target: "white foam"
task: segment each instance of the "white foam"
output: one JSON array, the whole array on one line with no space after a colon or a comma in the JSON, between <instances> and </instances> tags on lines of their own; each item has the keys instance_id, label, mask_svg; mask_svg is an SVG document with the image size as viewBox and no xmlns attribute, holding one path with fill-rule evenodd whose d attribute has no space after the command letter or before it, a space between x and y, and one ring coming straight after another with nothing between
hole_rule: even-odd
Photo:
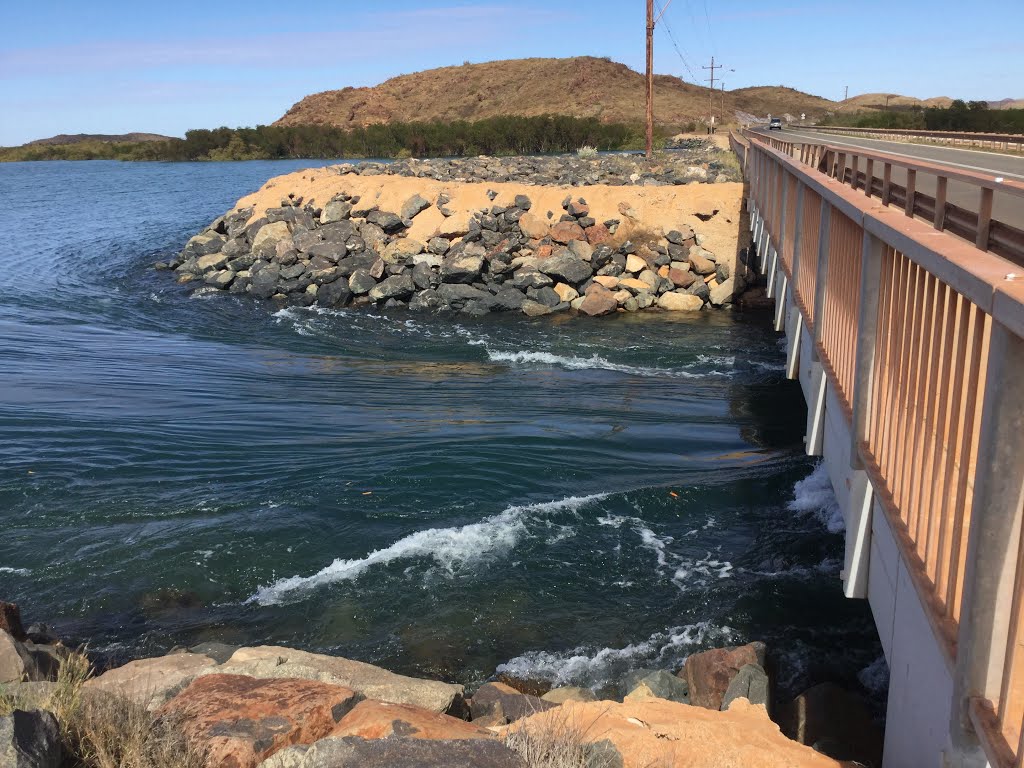
<instances>
[{"instance_id":1,"label":"white foam","mask_svg":"<svg viewBox=\"0 0 1024 768\"><path fill-rule=\"evenodd\" d=\"M830 533L839 533L845 529L845 522L830 482L825 464L821 461L811 474L794 485L793 496L786 509L806 515L812 515L820 521Z\"/></svg>"},{"instance_id":2,"label":"white foam","mask_svg":"<svg viewBox=\"0 0 1024 768\"><path fill-rule=\"evenodd\" d=\"M560 367L570 370L604 370L645 377L703 378L714 375L730 375L725 373L714 371L708 373L698 374L683 370L674 370L652 367L631 366L612 362L596 353L589 357L583 357L572 355L560 355L549 352L521 350L515 351L505 351L495 350L483 343L489 358L492 362L503 362L515 365L543 365Z\"/></svg>"},{"instance_id":3,"label":"white foam","mask_svg":"<svg viewBox=\"0 0 1024 768\"><path fill-rule=\"evenodd\" d=\"M556 686L572 684L596 689L618 681L626 672L641 667L676 667L681 665L690 648L712 641L716 643L729 643L734 632L728 627L715 627L708 621L674 628L652 635L649 639L618 648L604 648L597 650L581 646L565 652L529 651L499 666L496 671L527 679L544 679Z\"/></svg>"},{"instance_id":4,"label":"white foam","mask_svg":"<svg viewBox=\"0 0 1024 768\"><path fill-rule=\"evenodd\" d=\"M4 566L0 566L0 573L7 573L17 575L30 575L30 570L22 568L16 568Z\"/></svg>"},{"instance_id":5,"label":"white foam","mask_svg":"<svg viewBox=\"0 0 1024 768\"><path fill-rule=\"evenodd\" d=\"M478 522L459 527L433 528L413 533L384 548L357 559L337 559L314 575L285 577L270 585L260 588L250 600L265 605L281 603L292 593L306 591L319 586L355 579L374 566L411 558L429 558L451 575L459 569L485 559L510 551L526 533L526 522L532 518L562 511L575 511L596 501L606 498L607 493L581 497L572 497L552 502L510 507L501 513Z\"/></svg>"}]
</instances>

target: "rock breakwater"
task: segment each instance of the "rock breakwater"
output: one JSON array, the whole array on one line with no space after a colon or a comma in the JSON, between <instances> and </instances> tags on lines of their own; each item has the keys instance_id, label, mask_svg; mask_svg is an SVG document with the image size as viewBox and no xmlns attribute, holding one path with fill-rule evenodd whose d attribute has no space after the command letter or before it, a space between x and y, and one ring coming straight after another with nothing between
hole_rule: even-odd
<instances>
[{"instance_id":1,"label":"rock breakwater","mask_svg":"<svg viewBox=\"0 0 1024 768\"><path fill-rule=\"evenodd\" d=\"M764 645L758 644L693 654L682 671L640 670L626 677L618 699L597 701L589 690L567 688L541 693L534 681L486 682L467 697L462 686L402 676L361 662L278 647L241 648L211 643L129 663L94 676L85 657L48 637L58 666L45 672L14 668L30 649L14 605L0 603L4 616L14 619L0 629L0 712L0 763L21 768L58 768L66 758L85 767L118 764L117 756L133 755L141 768L168 764L161 755L189 768L326 768L418 765L424 768L531 768L539 755L553 750L578 757L574 764L634 767L657 765L700 768L744 765L837 768L839 763L811 747L787 738L770 718ZM875 735L855 700L846 695L838 711L823 711L814 733L827 735L829 718L858 716L867 730L859 733L849 760L865 755L864 739ZM816 696L825 709L842 697ZM94 760L95 755L111 755L111 761Z\"/></svg>"},{"instance_id":2,"label":"rock breakwater","mask_svg":"<svg viewBox=\"0 0 1024 768\"><path fill-rule=\"evenodd\" d=\"M643 198L647 207L660 210L656 222L637 210L638 198L625 196L616 203L610 186L594 187L585 195L568 193L554 205L549 198L558 188L510 185L486 189L486 208L467 205L470 190L480 193L483 186L459 182L427 185L409 179L398 185L362 177L355 185L337 167L301 175L307 194L278 178L189 241L178 257L156 266L178 271L179 281L291 305L333 308L369 306L483 314L493 311L512 311L534 316L573 310L592 316L657 307L671 312L728 306L745 285L745 268L737 256L736 236L721 233L739 229L739 185L729 185L720 208L696 198L687 218L698 226L721 216L726 221L713 224L718 251L708 235L684 221L676 191L662 192L662 198ZM601 199L601 214L587 200L591 191ZM396 190L413 191L397 201ZM278 205L266 204L277 191Z\"/></svg>"}]
</instances>

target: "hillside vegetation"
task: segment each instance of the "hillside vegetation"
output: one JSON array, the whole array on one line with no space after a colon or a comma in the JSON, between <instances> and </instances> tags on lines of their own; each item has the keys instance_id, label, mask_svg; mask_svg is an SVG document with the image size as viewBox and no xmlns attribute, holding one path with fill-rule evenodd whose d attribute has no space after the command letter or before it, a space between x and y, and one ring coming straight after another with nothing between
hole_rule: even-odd
<instances>
[{"instance_id":1,"label":"hillside vegetation","mask_svg":"<svg viewBox=\"0 0 1024 768\"><path fill-rule=\"evenodd\" d=\"M29 142L23 146L56 145L68 145L88 143L133 143L166 141L172 138L164 135L149 133L134 132L123 134L112 135L106 134L62 134Z\"/></svg>"},{"instance_id":2,"label":"hillside vegetation","mask_svg":"<svg viewBox=\"0 0 1024 768\"><path fill-rule=\"evenodd\" d=\"M579 57L508 60L441 68L395 77L371 88L346 88L309 95L293 106L275 126L324 125L352 128L384 123L420 121L432 122L473 121L502 116L566 115L579 118L594 118L606 123L641 123L645 114L645 77L625 65L603 58ZM725 113L741 112L757 115L806 113L809 119L819 119L837 106L834 102L785 87L758 87L725 92ZM706 120L710 109L708 88L687 83L676 77L658 74L655 81L655 121L669 128L684 128ZM721 115L723 94L716 89L713 100L716 115Z\"/></svg>"}]
</instances>

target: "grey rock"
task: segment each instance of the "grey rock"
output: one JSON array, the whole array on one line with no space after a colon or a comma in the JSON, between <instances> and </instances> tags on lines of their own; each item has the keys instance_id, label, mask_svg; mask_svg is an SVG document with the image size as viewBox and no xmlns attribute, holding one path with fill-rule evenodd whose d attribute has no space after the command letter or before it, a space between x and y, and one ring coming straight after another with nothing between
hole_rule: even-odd
<instances>
[{"instance_id":1,"label":"grey rock","mask_svg":"<svg viewBox=\"0 0 1024 768\"><path fill-rule=\"evenodd\" d=\"M526 299L523 303L521 307L522 312L530 317L534 317L546 315L552 313L552 308L546 305L530 299Z\"/></svg>"},{"instance_id":2,"label":"grey rock","mask_svg":"<svg viewBox=\"0 0 1024 768\"><path fill-rule=\"evenodd\" d=\"M375 288L377 282L371 274L369 270L364 268L360 268L353 271L350 276L348 281L351 292L356 295L368 294L374 286Z\"/></svg>"},{"instance_id":3,"label":"grey rock","mask_svg":"<svg viewBox=\"0 0 1024 768\"><path fill-rule=\"evenodd\" d=\"M698 296L705 302L709 301L710 297L710 290L703 280L696 280L691 286L685 289L685 293Z\"/></svg>"},{"instance_id":4,"label":"grey rock","mask_svg":"<svg viewBox=\"0 0 1024 768\"><path fill-rule=\"evenodd\" d=\"M752 664L747 664L742 667L731 680L724 695L721 710L725 711L736 698L746 698L751 704L760 704L769 707L769 678L762 667Z\"/></svg>"},{"instance_id":5,"label":"grey rock","mask_svg":"<svg viewBox=\"0 0 1024 768\"><path fill-rule=\"evenodd\" d=\"M624 680L623 685L627 699L641 698L649 696L687 704L689 703L689 690L686 681L664 670L642 670L627 675Z\"/></svg>"},{"instance_id":6,"label":"grey rock","mask_svg":"<svg viewBox=\"0 0 1024 768\"><path fill-rule=\"evenodd\" d=\"M447 303L457 308L470 301L476 301L489 302L493 299L489 293L481 290L470 285L462 284L442 284L437 290L438 295Z\"/></svg>"},{"instance_id":7,"label":"grey rock","mask_svg":"<svg viewBox=\"0 0 1024 768\"><path fill-rule=\"evenodd\" d=\"M434 237L429 240L427 244L427 249L430 253L438 255L443 255L448 251L451 246L451 240L441 237Z\"/></svg>"},{"instance_id":8,"label":"grey rock","mask_svg":"<svg viewBox=\"0 0 1024 768\"><path fill-rule=\"evenodd\" d=\"M417 311L438 310L447 306L447 302L436 290L430 289L425 289L414 296L410 301L408 306L410 310Z\"/></svg>"},{"instance_id":9,"label":"grey rock","mask_svg":"<svg viewBox=\"0 0 1024 768\"><path fill-rule=\"evenodd\" d=\"M523 292L510 287L506 287L498 291L494 298L494 309L501 311L509 311L520 310L523 304L527 299Z\"/></svg>"},{"instance_id":10,"label":"grey rock","mask_svg":"<svg viewBox=\"0 0 1024 768\"><path fill-rule=\"evenodd\" d=\"M221 290L227 289L235 279L236 273L230 270L221 270L212 273L208 273L204 279L205 283Z\"/></svg>"},{"instance_id":11,"label":"grey rock","mask_svg":"<svg viewBox=\"0 0 1024 768\"><path fill-rule=\"evenodd\" d=\"M269 298L276 293L277 284L280 277L280 266L273 262L252 275L249 293L259 298Z\"/></svg>"},{"instance_id":12,"label":"grey rock","mask_svg":"<svg viewBox=\"0 0 1024 768\"><path fill-rule=\"evenodd\" d=\"M384 233L393 234L406 227L401 217L393 213L376 210L370 211L366 218L367 222L378 226Z\"/></svg>"},{"instance_id":13,"label":"grey rock","mask_svg":"<svg viewBox=\"0 0 1024 768\"><path fill-rule=\"evenodd\" d=\"M349 286L349 282L345 277L341 277L332 282L322 284L319 288L317 295L317 303L323 307L332 308L343 307L349 302L352 296L352 292Z\"/></svg>"},{"instance_id":14,"label":"grey rock","mask_svg":"<svg viewBox=\"0 0 1024 768\"><path fill-rule=\"evenodd\" d=\"M592 270L586 262L566 250L541 262L537 267L540 272L559 279L571 285L577 285L592 277Z\"/></svg>"},{"instance_id":15,"label":"grey rock","mask_svg":"<svg viewBox=\"0 0 1024 768\"><path fill-rule=\"evenodd\" d=\"M333 263L337 263L347 255L347 247L345 242L337 241L323 241L312 245L306 248L305 255L311 258L316 257L325 258Z\"/></svg>"},{"instance_id":16,"label":"grey rock","mask_svg":"<svg viewBox=\"0 0 1024 768\"><path fill-rule=\"evenodd\" d=\"M332 200L325 205L320 216L320 224L326 224L349 219L352 211L352 206L350 202L342 200Z\"/></svg>"},{"instance_id":17,"label":"grey rock","mask_svg":"<svg viewBox=\"0 0 1024 768\"><path fill-rule=\"evenodd\" d=\"M58 724L53 714L44 710L14 710L10 716L0 717L0 766L7 768L58 768L62 765L63 755Z\"/></svg>"},{"instance_id":18,"label":"grey rock","mask_svg":"<svg viewBox=\"0 0 1024 768\"><path fill-rule=\"evenodd\" d=\"M427 208L430 207L430 203L419 194L415 194L404 203L400 213L401 219L410 220Z\"/></svg>"},{"instance_id":19,"label":"grey rock","mask_svg":"<svg viewBox=\"0 0 1024 768\"><path fill-rule=\"evenodd\" d=\"M554 280L533 268L526 268L516 272L511 282L511 286L519 290L526 290L532 288L540 288L554 286Z\"/></svg>"},{"instance_id":20,"label":"grey rock","mask_svg":"<svg viewBox=\"0 0 1024 768\"><path fill-rule=\"evenodd\" d=\"M535 696L521 693L502 683L487 683L480 687L474 694L471 700L471 711L472 719L491 718L508 723L554 708L558 705ZM551 310L545 306L540 314L548 314Z\"/></svg>"},{"instance_id":21,"label":"grey rock","mask_svg":"<svg viewBox=\"0 0 1024 768\"><path fill-rule=\"evenodd\" d=\"M532 203L529 197L523 194L517 194L514 199L514 205L518 208L524 211L529 211L532 207Z\"/></svg>"},{"instance_id":22,"label":"grey rock","mask_svg":"<svg viewBox=\"0 0 1024 768\"><path fill-rule=\"evenodd\" d=\"M397 274L385 279L369 291L370 300L377 301L408 298L415 292L416 287L410 273Z\"/></svg>"},{"instance_id":23,"label":"grey rock","mask_svg":"<svg viewBox=\"0 0 1024 768\"><path fill-rule=\"evenodd\" d=\"M534 289L532 288L527 290L527 297L531 300L553 309L561 303L561 299L554 289L549 287Z\"/></svg>"},{"instance_id":24,"label":"grey rock","mask_svg":"<svg viewBox=\"0 0 1024 768\"><path fill-rule=\"evenodd\" d=\"M447 283L461 283L466 284L474 282L480 275L484 264L483 256L467 255L462 255L444 258L441 268L441 281Z\"/></svg>"}]
</instances>

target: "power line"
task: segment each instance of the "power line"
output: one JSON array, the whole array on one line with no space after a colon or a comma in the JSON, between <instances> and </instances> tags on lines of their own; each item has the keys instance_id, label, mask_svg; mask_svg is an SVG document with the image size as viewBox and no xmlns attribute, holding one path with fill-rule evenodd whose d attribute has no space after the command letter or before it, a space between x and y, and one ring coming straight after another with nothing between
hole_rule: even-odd
<instances>
[{"instance_id":1,"label":"power line","mask_svg":"<svg viewBox=\"0 0 1024 768\"><path fill-rule=\"evenodd\" d=\"M693 69L680 48L666 18L663 15L661 20L664 25L665 30L675 50L688 73L690 74L692 81L696 83L698 79ZM658 4L660 12L664 15L664 11L660 9L660 4Z\"/></svg>"},{"instance_id":2,"label":"power line","mask_svg":"<svg viewBox=\"0 0 1024 768\"><path fill-rule=\"evenodd\" d=\"M704 14L708 32L708 38L713 54L717 47L714 38L711 26L710 17L708 9L708 4L707 0L703 0Z\"/></svg>"}]
</instances>

